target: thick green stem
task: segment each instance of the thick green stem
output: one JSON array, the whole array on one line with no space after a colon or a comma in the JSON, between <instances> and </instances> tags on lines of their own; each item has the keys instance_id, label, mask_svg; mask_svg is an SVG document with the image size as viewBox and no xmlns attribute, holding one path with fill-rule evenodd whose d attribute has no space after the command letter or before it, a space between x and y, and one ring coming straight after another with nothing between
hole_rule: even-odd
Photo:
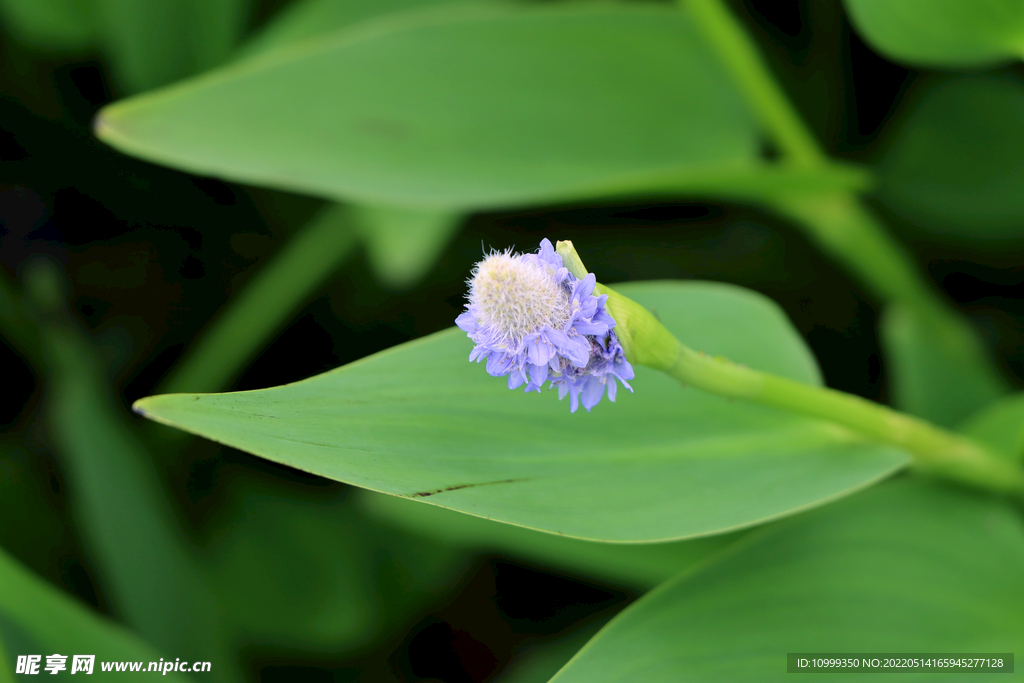
<instances>
[{"instance_id":1,"label":"thick green stem","mask_svg":"<svg viewBox=\"0 0 1024 683\"><path fill-rule=\"evenodd\" d=\"M711 357L686 347L646 309L604 285L598 284L599 293L608 295L606 307L616 322L615 330L630 362L647 366L665 373L687 385L722 396L749 400L783 410L829 421L843 426L868 439L901 447L913 455L915 468L996 491L1024 493L1024 470L1008 459L997 457L975 442L921 420L853 395L803 383L751 369L720 357ZM570 241L560 241L556 247L566 267L577 277L584 277L587 271Z\"/></svg>"},{"instance_id":2,"label":"thick green stem","mask_svg":"<svg viewBox=\"0 0 1024 683\"><path fill-rule=\"evenodd\" d=\"M993 490L1024 492L1024 472L1010 460L994 456L979 444L918 419L856 396L826 388L813 386L750 369L722 358L714 358L697 352L679 343L677 359L663 371L687 385L724 396L746 399L787 411L827 420L841 425L872 440L897 446L910 452L918 469Z\"/></svg>"},{"instance_id":3,"label":"thick green stem","mask_svg":"<svg viewBox=\"0 0 1024 683\"><path fill-rule=\"evenodd\" d=\"M780 194L771 204L774 209L795 220L824 248L842 261L880 295L891 300L900 300L915 308L943 308L941 304L923 279L909 256L852 194L842 191L821 196L789 192ZM758 47L721 0L678 0L697 22L703 34L729 72L770 136L779 147L785 163L810 167L822 167L829 163L829 159L806 126L767 66Z\"/></svg>"}]
</instances>

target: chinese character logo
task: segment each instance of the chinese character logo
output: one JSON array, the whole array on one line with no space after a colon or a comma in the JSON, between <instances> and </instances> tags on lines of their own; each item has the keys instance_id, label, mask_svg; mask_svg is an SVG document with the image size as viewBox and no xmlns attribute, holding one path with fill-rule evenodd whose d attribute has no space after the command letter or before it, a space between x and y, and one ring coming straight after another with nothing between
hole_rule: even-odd
<instances>
[{"instance_id":1,"label":"chinese character logo","mask_svg":"<svg viewBox=\"0 0 1024 683\"><path fill-rule=\"evenodd\" d=\"M58 654L55 654L47 656L47 663L45 669L48 672L52 675L56 675L60 671L66 670L66 666L67 656Z\"/></svg>"},{"instance_id":2,"label":"chinese character logo","mask_svg":"<svg viewBox=\"0 0 1024 683\"><path fill-rule=\"evenodd\" d=\"M21 674L38 674L41 659L41 655L19 655L16 662L16 673Z\"/></svg>"},{"instance_id":3,"label":"chinese character logo","mask_svg":"<svg viewBox=\"0 0 1024 683\"><path fill-rule=\"evenodd\" d=\"M71 675L79 672L87 674L92 674L95 660L95 655L74 655L72 659L72 664Z\"/></svg>"}]
</instances>

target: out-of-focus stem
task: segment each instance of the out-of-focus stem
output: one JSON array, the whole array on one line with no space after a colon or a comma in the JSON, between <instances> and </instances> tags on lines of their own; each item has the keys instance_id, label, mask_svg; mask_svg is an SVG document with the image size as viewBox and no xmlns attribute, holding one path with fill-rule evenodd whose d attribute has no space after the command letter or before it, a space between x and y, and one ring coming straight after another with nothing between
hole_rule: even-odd
<instances>
[{"instance_id":1,"label":"out-of-focus stem","mask_svg":"<svg viewBox=\"0 0 1024 683\"><path fill-rule=\"evenodd\" d=\"M319 215L291 239L266 267L249 283L239 295L212 324L186 358L175 370L160 389L166 393L222 391L251 359L272 334L311 293L324 282L356 245L356 236L343 207L332 207Z\"/></svg>"},{"instance_id":2,"label":"out-of-focus stem","mask_svg":"<svg viewBox=\"0 0 1024 683\"><path fill-rule=\"evenodd\" d=\"M949 308L926 281L909 255L851 192L839 191L824 194L783 192L766 202L770 207L796 222L826 251L836 258L886 302L899 304L912 311L914 318L935 336L939 356L954 376L963 365L981 393L993 398L1006 390L1005 384L978 336L965 318ZM805 168L824 168L829 160L769 69L758 47L721 0L676 0L697 22L703 35L732 76L782 155L782 163Z\"/></svg>"},{"instance_id":3,"label":"out-of-focus stem","mask_svg":"<svg viewBox=\"0 0 1024 683\"><path fill-rule=\"evenodd\" d=\"M702 32L712 48L738 84L770 135L785 155L787 162L805 166L825 165L828 160L810 131L772 75L758 48L724 5L718 0L677 0L697 22Z\"/></svg>"}]
</instances>

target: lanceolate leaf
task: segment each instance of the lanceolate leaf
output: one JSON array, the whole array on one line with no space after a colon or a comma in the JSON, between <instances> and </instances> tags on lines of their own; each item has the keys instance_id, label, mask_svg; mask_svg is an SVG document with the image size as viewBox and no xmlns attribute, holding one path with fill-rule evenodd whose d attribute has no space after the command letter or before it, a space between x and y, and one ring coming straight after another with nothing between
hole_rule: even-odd
<instances>
[{"instance_id":1,"label":"lanceolate leaf","mask_svg":"<svg viewBox=\"0 0 1024 683\"><path fill-rule=\"evenodd\" d=\"M591 414L573 414L552 393L522 395L466 360L472 344L457 330L450 330L396 348L305 381L268 390L210 395L168 395L139 400L135 409L146 416L307 471L368 488L527 527L582 538L617 541L658 541L717 533L757 523L830 500L878 480L908 462L903 451L862 441L836 426L682 388L665 376L638 368L634 396L620 391L618 404L602 403ZM665 282L622 286L621 291L656 311L666 325L689 346L806 382L820 382L814 361L778 308L759 295L727 285Z\"/></svg>"},{"instance_id":2,"label":"lanceolate leaf","mask_svg":"<svg viewBox=\"0 0 1024 683\"><path fill-rule=\"evenodd\" d=\"M892 482L752 535L744 548L650 593L618 616L570 661L551 683L671 683L693 681L730 683L788 681L786 653L809 652L1021 652L1024 645L1024 528L1011 506L1000 500L980 497L917 480ZM842 675L842 680L910 680L916 677L900 674ZM927 675L918 680L976 681L977 673Z\"/></svg>"},{"instance_id":3,"label":"lanceolate leaf","mask_svg":"<svg viewBox=\"0 0 1024 683\"><path fill-rule=\"evenodd\" d=\"M448 208L492 206L572 197L666 178L700 178L704 172L741 171L756 166L756 131L740 99L682 11L658 6L569 6L534 9L467 6L396 15L249 59L175 87L115 104L101 113L97 131L103 139L127 153L194 172L345 199Z\"/></svg>"},{"instance_id":4,"label":"lanceolate leaf","mask_svg":"<svg viewBox=\"0 0 1024 683\"><path fill-rule=\"evenodd\" d=\"M250 55L312 38L322 34L384 15L445 4L451 0L301 0L288 6L251 40L244 45L241 51L243 55ZM497 3L502 0L463 0L458 4L483 3Z\"/></svg>"}]
</instances>

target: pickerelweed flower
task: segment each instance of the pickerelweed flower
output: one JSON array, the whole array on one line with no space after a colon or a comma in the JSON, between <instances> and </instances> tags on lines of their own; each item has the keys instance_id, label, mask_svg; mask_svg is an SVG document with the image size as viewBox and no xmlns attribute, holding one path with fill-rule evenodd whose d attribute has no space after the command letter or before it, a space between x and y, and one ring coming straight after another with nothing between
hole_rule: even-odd
<instances>
[{"instance_id":1,"label":"pickerelweed flower","mask_svg":"<svg viewBox=\"0 0 1024 683\"><path fill-rule=\"evenodd\" d=\"M616 380L632 391L627 381L635 376L613 329L616 324L605 308L607 295L594 296L596 277L592 272L579 280L564 267L562 257L556 253L550 241L544 238L536 254L514 254L510 251L491 253L474 267L466 309L455 321L476 345L469 356L470 361L486 361L486 371L494 377L507 376L510 390L526 384L525 391L539 390L550 379L550 387L558 387L560 400L569 394L571 411L575 412L581 402L588 411L600 402L606 392L610 401L615 401L617 387Z\"/></svg>"}]
</instances>

